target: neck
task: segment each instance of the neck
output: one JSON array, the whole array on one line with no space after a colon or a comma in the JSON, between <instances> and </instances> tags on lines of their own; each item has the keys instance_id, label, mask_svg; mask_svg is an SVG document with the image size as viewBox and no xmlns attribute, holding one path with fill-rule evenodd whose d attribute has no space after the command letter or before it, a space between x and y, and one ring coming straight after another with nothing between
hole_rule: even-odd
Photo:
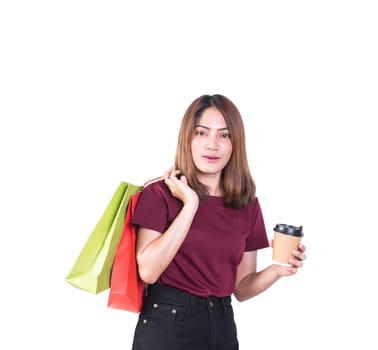
<instances>
[{"instance_id":1,"label":"neck","mask_svg":"<svg viewBox=\"0 0 378 350\"><path fill-rule=\"evenodd\" d=\"M220 191L222 190L218 188L216 189L212 189L208 187L209 191L209 195L214 196L223 196L223 191Z\"/></svg>"},{"instance_id":2,"label":"neck","mask_svg":"<svg viewBox=\"0 0 378 350\"><path fill-rule=\"evenodd\" d=\"M216 196L222 196L223 192L220 183L220 177L218 174L214 176L198 176L198 180L208 188L209 195Z\"/></svg>"}]
</instances>

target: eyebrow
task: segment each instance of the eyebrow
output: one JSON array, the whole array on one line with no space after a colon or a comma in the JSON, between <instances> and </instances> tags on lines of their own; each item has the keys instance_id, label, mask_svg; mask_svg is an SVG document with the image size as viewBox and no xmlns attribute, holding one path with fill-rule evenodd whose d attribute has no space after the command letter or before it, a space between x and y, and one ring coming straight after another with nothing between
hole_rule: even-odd
<instances>
[{"instance_id":1,"label":"eyebrow","mask_svg":"<svg viewBox=\"0 0 378 350\"><path fill-rule=\"evenodd\" d=\"M195 128L199 127L209 130L212 128L202 125L198 124L193 127ZM220 128L216 130L222 131L223 130L227 130L230 128L226 127L223 127L225 128Z\"/></svg>"}]
</instances>

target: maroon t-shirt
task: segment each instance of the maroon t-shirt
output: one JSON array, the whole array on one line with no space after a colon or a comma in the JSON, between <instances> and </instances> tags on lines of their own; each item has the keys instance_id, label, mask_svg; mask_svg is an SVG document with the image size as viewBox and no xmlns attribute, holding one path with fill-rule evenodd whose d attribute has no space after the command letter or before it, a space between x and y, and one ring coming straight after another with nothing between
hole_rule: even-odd
<instances>
[{"instance_id":1,"label":"maroon t-shirt","mask_svg":"<svg viewBox=\"0 0 378 350\"><path fill-rule=\"evenodd\" d=\"M237 267L240 262L245 251L252 251L268 247L269 245L262 213L257 199L246 207L241 209L225 208L222 197L208 196L206 200L200 203L189 231L182 245L173 260L160 277L159 282L163 284L181 289L196 295L205 297L212 296L228 296L233 293L235 283ZM182 207L182 202L171 195L170 191L162 180L147 186L141 194L131 223L153 230L164 233L175 218Z\"/></svg>"}]
</instances>

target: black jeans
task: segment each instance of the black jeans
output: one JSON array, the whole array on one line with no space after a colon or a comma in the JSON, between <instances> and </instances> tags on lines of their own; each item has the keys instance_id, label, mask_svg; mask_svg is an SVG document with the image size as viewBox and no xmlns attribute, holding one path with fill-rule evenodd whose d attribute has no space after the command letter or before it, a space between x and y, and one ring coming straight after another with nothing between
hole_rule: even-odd
<instances>
[{"instance_id":1,"label":"black jeans","mask_svg":"<svg viewBox=\"0 0 378 350\"><path fill-rule=\"evenodd\" d=\"M231 297L224 297L220 298L214 297L202 298L174 288L157 284L148 287L143 308L139 316L135 331L132 350L238 350L237 334L233 310L231 303Z\"/></svg>"}]
</instances>

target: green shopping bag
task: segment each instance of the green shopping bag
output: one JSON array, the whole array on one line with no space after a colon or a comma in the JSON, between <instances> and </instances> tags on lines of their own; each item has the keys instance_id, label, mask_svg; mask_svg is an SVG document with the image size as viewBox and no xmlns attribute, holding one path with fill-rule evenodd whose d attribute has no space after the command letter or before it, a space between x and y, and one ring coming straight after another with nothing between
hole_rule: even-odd
<instances>
[{"instance_id":1,"label":"green shopping bag","mask_svg":"<svg viewBox=\"0 0 378 350\"><path fill-rule=\"evenodd\" d=\"M71 270L65 280L74 286L83 290L96 294L110 288L110 282L111 272L115 254L122 232L125 220L126 210L131 196L141 190L143 186L138 186L122 181L119 185L104 212L81 251Z\"/></svg>"}]
</instances>

